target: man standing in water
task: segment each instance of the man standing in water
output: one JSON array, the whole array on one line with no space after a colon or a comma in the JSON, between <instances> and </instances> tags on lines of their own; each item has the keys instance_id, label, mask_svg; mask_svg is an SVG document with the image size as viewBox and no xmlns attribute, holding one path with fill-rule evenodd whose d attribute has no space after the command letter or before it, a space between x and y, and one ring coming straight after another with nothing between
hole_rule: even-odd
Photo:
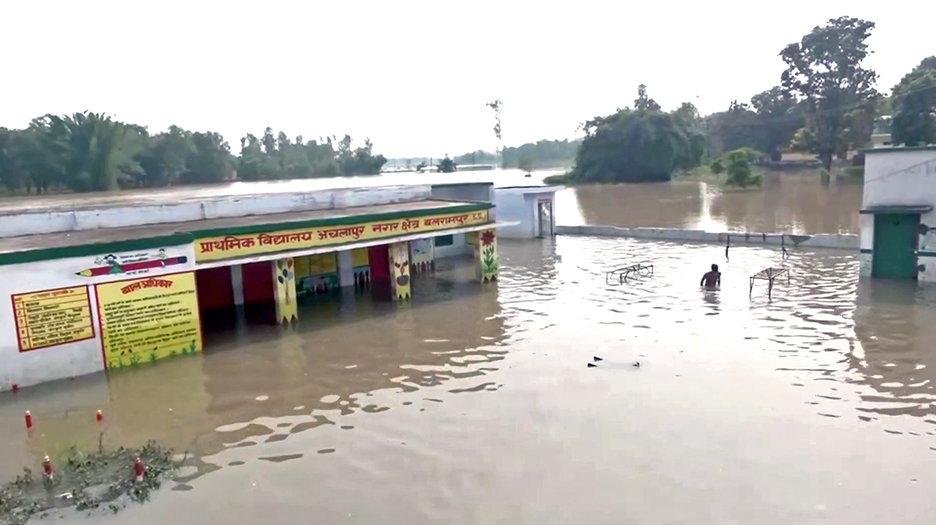
<instances>
[{"instance_id":1,"label":"man standing in water","mask_svg":"<svg viewBox=\"0 0 936 525\"><path fill-rule=\"evenodd\" d=\"M718 264L711 264L711 271L704 274L701 280L700 285L708 289L714 289L720 286L720 281L721 275L718 269Z\"/></svg>"}]
</instances>

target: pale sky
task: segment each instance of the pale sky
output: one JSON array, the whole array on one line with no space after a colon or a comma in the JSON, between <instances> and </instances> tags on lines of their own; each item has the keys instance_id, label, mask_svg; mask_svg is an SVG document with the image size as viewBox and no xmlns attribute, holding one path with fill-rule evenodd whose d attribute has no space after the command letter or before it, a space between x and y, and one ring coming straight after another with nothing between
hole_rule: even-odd
<instances>
[{"instance_id":1,"label":"pale sky","mask_svg":"<svg viewBox=\"0 0 936 525\"><path fill-rule=\"evenodd\" d=\"M905 9L884 1L797 0L766 4L748 1L518 1L302 0L263 1L151 0L85 1L0 0L0 126L23 127L35 116L88 110L107 113L158 132L173 124L193 131L220 131L238 154L240 137L249 132L260 135L266 126L308 139L347 132L359 142L370 136L377 152L393 157L457 155L475 149L494 150L493 113L484 103L499 97L506 104L502 114L504 145L516 145L544 138L573 138L581 121L632 103L639 83L647 84L651 96L668 109L691 100L704 114L725 109L732 99L748 100L752 95L778 84L783 67L778 51L828 19L845 15L868 19L878 23L869 44L874 53L866 64L880 73L879 89L887 91L923 58L936 53L932 31L936 2L920 1Z\"/></svg>"}]
</instances>

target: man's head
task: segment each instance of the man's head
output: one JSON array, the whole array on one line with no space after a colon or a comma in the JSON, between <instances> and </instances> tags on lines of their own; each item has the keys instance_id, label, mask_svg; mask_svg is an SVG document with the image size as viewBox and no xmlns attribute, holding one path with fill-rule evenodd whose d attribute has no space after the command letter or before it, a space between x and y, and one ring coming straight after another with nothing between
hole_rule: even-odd
<instances>
[{"instance_id":1,"label":"man's head","mask_svg":"<svg viewBox=\"0 0 936 525\"><path fill-rule=\"evenodd\" d=\"M716 264L712 264L711 267L712 271L717 272L718 270L718 265Z\"/></svg>"}]
</instances>

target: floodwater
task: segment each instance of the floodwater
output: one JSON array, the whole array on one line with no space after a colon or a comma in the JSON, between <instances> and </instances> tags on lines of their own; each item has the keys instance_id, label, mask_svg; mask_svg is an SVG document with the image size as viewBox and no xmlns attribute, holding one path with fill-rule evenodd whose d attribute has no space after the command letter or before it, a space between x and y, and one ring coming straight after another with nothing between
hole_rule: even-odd
<instances>
[{"instance_id":1,"label":"floodwater","mask_svg":"<svg viewBox=\"0 0 936 525\"><path fill-rule=\"evenodd\" d=\"M714 184L692 181L657 183L583 186L563 189L556 195L556 224L565 225L599 224L627 227L667 227L725 231L803 234L826 233L858 233L858 214L862 198L862 181L845 177L834 178L831 184L823 185L815 171L768 171L762 188L742 191L725 190ZM496 187L540 185L547 176L563 172L562 169L535 171L530 178L521 170L504 170L461 172L449 174L404 172L362 177L346 177L254 182L239 182L202 186L187 186L83 195L66 194L35 197L0 198L0 214L40 210L85 208L131 202L141 204L160 204L208 200L228 195L276 194L379 185L403 185L466 182L493 182Z\"/></svg>"},{"instance_id":2,"label":"floodwater","mask_svg":"<svg viewBox=\"0 0 936 525\"><path fill-rule=\"evenodd\" d=\"M859 280L857 255L841 251L794 251L785 264L776 248L734 247L727 262L722 246L560 236L554 240L500 243L501 278L497 286L468 282L474 270L448 260L434 278L415 278L413 302L398 306L360 299L305 306L297 330L247 329L214 338L206 354L0 395L0 477L7 478L48 451L98 442L94 411L102 408L107 418L106 445L130 445L153 439L195 456L198 464L143 506L132 505L118 514L68 515L48 523L220 523L234 525L264 522L354 524L645 524L933 523L936 470L935 352L929 343L936 334L936 290ZM761 268L786 264L792 279L777 285L769 299L763 282L749 290L748 276ZM608 285L604 271L639 260L652 261L654 274ZM721 292L701 292L697 280L713 261L724 273ZM32 409L38 432L29 439L22 427L22 412ZM586 367L595 355L605 358L596 368Z\"/></svg>"},{"instance_id":3,"label":"floodwater","mask_svg":"<svg viewBox=\"0 0 936 525\"><path fill-rule=\"evenodd\" d=\"M829 233L858 233L858 215L862 199L862 183L860 179L837 177L829 185L823 185L814 171L768 171L762 188L745 190L726 190L714 184L692 181L646 184L596 185L566 189L557 196L556 210L557 220L562 225L594 224L627 227L659 227L696 229L720 232L724 231L802 234Z\"/></svg>"}]
</instances>

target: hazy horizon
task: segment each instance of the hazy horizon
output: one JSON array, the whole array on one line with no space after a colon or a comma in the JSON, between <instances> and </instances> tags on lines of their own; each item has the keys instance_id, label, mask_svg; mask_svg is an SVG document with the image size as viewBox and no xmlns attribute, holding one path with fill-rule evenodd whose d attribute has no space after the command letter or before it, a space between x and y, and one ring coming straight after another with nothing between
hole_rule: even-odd
<instances>
[{"instance_id":1,"label":"hazy horizon","mask_svg":"<svg viewBox=\"0 0 936 525\"><path fill-rule=\"evenodd\" d=\"M878 90L886 92L935 48L926 44L928 26L936 6L916 8L912 15L879 2L787 2L782 9L753 11L748 4L730 1L702 5L673 3L607 5L589 0L568 4L474 2L460 10L439 2L365 2L356 4L286 1L257 4L253 10L233 8L229 2L105 2L46 1L9 3L0 22L0 43L8 50L0 126L23 127L35 116L91 110L161 131L173 124L193 131L219 131L239 154L241 137L249 132L259 136L267 126L307 139L349 133L359 145L369 136L378 152L389 158L454 156L479 149L493 151L499 144L493 135L494 116L486 101L502 99L503 146L514 146L543 139L574 139L581 122L632 103L639 83L647 84L650 95L668 109L689 100L704 114L726 110L731 100L744 100L777 84L783 68L778 51L830 18L848 15L876 22L867 65L879 73Z\"/></svg>"}]
</instances>

